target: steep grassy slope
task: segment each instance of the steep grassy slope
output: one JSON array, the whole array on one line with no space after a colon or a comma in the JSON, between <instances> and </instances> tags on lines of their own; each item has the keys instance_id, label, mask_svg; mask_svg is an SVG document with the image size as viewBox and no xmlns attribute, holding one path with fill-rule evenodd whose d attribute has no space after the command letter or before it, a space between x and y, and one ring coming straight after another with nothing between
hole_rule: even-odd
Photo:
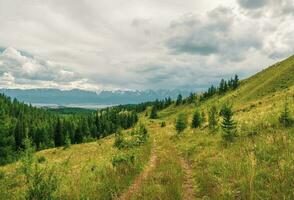
<instances>
[{"instance_id":1,"label":"steep grassy slope","mask_svg":"<svg viewBox=\"0 0 294 200\"><path fill-rule=\"evenodd\" d=\"M207 122L199 129L194 129L188 128L180 139L174 143L182 154L190 163L194 173L194 179L196 183L196 193L198 198L219 199L293 199L294 195L293 191L294 171L293 154L294 156L294 128L282 128L278 120L286 100L288 102L293 117L294 114L294 56L284 61L267 69L248 79L243 81L240 87L235 91L230 92L223 96L216 96L203 103L192 105L185 105L178 107L172 107L160 113L160 120L165 120L167 124L173 124L178 113L184 113L188 115L190 123L192 114L197 107L207 114L208 110L212 105L216 105L218 108L225 103L231 103L235 112L235 119L238 123L238 137L235 142L228 146L223 146L220 129L215 133L211 133L207 128ZM172 128L171 132L175 132Z\"/></svg>"},{"instance_id":2,"label":"steep grassy slope","mask_svg":"<svg viewBox=\"0 0 294 200\"><path fill-rule=\"evenodd\" d=\"M266 69L247 79L242 82L242 86L238 92L242 100L246 101L247 100L257 99L272 93L278 92L282 90L286 89L294 85L294 55L284 61L278 63Z\"/></svg>"},{"instance_id":3,"label":"steep grassy slope","mask_svg":"<svg viewBox=\"0 0 294 200\"><path fill-rule=\"evenodd\" d=\"M294 115L294 56L273 66L243 81L237 90L231 91L222 96L215 96L206 101L177 106L173 105L158 113L159 117L155 120L151 120L143 114L140 117L140 122L145 124L150 134L149 143L139 148L128 150L120 150L113 148L113 136L88 144L73 145L68 149L51 149L37 153L36 157L45 157L46 161L41 166L54 166L61 180L58 187L56 197L64 199L115 199L127 191L129 187L140 172L151 168L142 164L147 164L151 151L157 154L150 172L136 183L136 189L128 199L194 199L190 196L195 194L195 198L204 199L294 199L293 185L294 181L294 128L283 128L278 120L285 101L289 103L290 112ZM233 143L226 145L222 142L221 131L220 127L216 132L211 132L208 128L207 115L211 106L215 104L218 108L227 103L231 103L235 112L234 118L237 122L238 136ZM3 173L2 178L0 172L0 194L7 199L23 199L26 186L23 178L16 170L20 164L16 163L0 168ZM116 169L111 166L113 156L121 153L129 153L135 155L137 160L133 168ZM206 114L206 122L198 129L190 128L191 119L196 107ZM181 135L177 134L174 128L175 120L180 113L184 113L188 118L189 126ZM163 120L167 126L160 127Z\"/></svg>"},{"instance_id":4,"label":"steep grassy slope","mask_svg":"<svg viewBox=\"0 0 294 200\"><path fill-rule=\"evenodd\" d=\"M182 171L174 172L178 167L177 161L178 157L174 151L174 147L188 162L192 168L195 192L195 198L204 199L293 199L294 165L293 161L294 149L294 128L282 128L278 120L286 100L289 104L291 112L294 117L294 57L290 58L267 69L248 79L244 80L239 88L222 96L216 96L205 102L179 106L172 106L160 112L158 120L154 121L150 127L154 133L161 135L165 148L158 152L159 155L169 151L169 156L161 156L162 161L158 162L157 170L145 181L140 192L134 195L132 199L151 199L157 197L161 199L171 199L167 191L173 190L185 193L184 189L179 191L179 185L184 182L177 175ZM191 122L192 115L196 108L201 109L207 116L208 110L213 104L219 108L226 103L232 104L235 114L234 118L238 123L238 137L231 145L223 145L220 129L212 134L207 127L208 121L204 123L202 127L197 129L187 128L181 136L177 136L174 126L175 120L180 113L186 114ZM175 192L174 199L184 199L185 195L179 196ZM160 128L161 121L166 121L166 127Z\"/></svg>"}]
</instances>

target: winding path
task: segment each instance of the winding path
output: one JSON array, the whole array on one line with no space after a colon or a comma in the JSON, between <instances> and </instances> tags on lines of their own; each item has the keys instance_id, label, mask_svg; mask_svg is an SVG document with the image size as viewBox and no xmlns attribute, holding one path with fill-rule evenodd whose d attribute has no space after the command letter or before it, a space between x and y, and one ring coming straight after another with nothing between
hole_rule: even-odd
<instances>
[{"instance_id":1,"label":"winding path","mask_svg":"<svg viewBox=\"0 0 294 200\"><path fill-rule=\"evenodd\" d=\"M188 162L183 158L181 158L181 164L184 174L184 179L182 187L183 191L182 198L184 200L192 200L196 199L195 189L195 185L193 179L193 175L192 170Z\"/></svg>"},{"instance_id":2,"label":"winding path","mask_svg":"<svg viewBox=\"0 0 294 200\"><path fill-rule=\"evenodd\" d=\"M145 167L142 173L135 179L133 183L118 199L119 200L128 200L131 198L132 194L136 193L140 187L142 183L142 181L146 179L149 175L152 170L156 167L156 159L157 161L156 147L153 147L152 149L150 159L146 166ZM153 146L155 145L155 141L154 144Z\"/></svg>"}]
</instances>

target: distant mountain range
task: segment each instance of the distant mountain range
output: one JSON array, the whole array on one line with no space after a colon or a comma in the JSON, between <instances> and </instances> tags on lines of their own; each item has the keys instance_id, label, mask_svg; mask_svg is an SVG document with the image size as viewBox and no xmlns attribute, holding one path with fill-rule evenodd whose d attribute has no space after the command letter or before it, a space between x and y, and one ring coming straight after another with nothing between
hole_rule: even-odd
<instances>
[{"instance_id":1,"label":"distant mountain range","mask_svg":"<svg viewBox=\"0 0 294 200\"><path fill-rule=\"evenodd\" d=\"M179 90L152 90L138 91L140 90L132 91L123 91L119 90L113 91L102 91L98 92L88 91L76 89L70 90L48 89L25 89L27 90L19 89L0 89L0 93L4 93L12 98L15 98L19 100L36 106L57 107L77 107L94 108L120 104L133 104L142 102L151 101L158 99L163 99L167 97L174 99L180 94L184 96L188 96L191 91Z\"/></svg>"}]
</instances>

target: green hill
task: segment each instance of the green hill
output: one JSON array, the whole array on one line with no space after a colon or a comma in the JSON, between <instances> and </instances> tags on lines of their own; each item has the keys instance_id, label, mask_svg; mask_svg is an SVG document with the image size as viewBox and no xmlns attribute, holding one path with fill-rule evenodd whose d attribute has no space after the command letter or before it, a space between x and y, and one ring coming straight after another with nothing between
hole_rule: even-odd
<instances>
[{"instance_id":1,"label":"green hill","mask_svg":"<svg viewBox=\"0 0 294 200\"><path fill-rule=\"evenodd\" d=\"M144 125L148 131L149 138L146 142L142 142L142 129L138 126L124 131L120 134L110 136L92 143L73 145L66 149L61 147L37 152L34 157L37 168L27 163L29 156L17 163L10 164L0 168L0 192L4 199L24 199L24 197L50 196L51 199L166 199L294 199L293 187L294 179L294 126L284 127L279 119L287 103L290 115L294 116L294 56L272 66L241 82L237 89L229 91L222 95L216 94L204 100L200 100L199 95L190 103L173 104L157 113L158 117L154 119L149 119L151 108L140 114L139 123ZM231 143L224 140L223 131L220 125L223 121L223 117L219 115L221 108L226 104L231 104L234 113L233 119L236 123L236 135ZM180 114L187 117L187 128L179 134L175 129L175 122ZM192 117L197 108L203 117L200 128L191 128ZM210 129L209 117L212 106L216 107L216 117L217 125L214 130ZM18 169L29 169L29 175L35 176L27 176ZM40 185L49 188L45 196Z\"/></svg>"}]
</instances>

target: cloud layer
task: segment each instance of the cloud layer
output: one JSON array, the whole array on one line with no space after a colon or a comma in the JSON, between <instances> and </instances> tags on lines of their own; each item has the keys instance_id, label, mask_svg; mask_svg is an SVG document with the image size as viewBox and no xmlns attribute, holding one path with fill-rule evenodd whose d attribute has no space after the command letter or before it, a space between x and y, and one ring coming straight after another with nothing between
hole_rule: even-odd
<instances>
[{"instance_id":1,"label":"cloud layer","mask_svg":"<svg viewBox=\"0 0 294 200\"><path fill-rule=\"evenodd\" d=\"M148 0L136 1L116 0L86 1L56 0L45 1L27 0L0 0L0 87L30 88L39 87L53 87L65 89L77 88L93 90L106 89L204 88L212 83L216 83L220 77L229 77L236 73L243 77L249 76L270 64L287 57L294 53L294 26L290 26L294 19L294 0L231 0L201 1L188 0L184 3L180 0Z\"/></svg>"},{"instance_id":2,"label":"cloud layer","mask_svg":"<svg viewBox=\"0 0 294 200\"><path fill-rule=\"evenodd\" d=\"M93 85L89 88L85 87L86 84L90 85L87 80L82 78L79 74L69 70L67 70L62 66L50 61L45 61L34 57L27 53L19 51L11 47L10 47L0 52L0 83L2 87L16 88L49 87L60 87L66 89L71 89L81 87L85 89L94 89L96 85ZM79 85L80 82L83 85Z\"/></svg>"}]
</instances>

